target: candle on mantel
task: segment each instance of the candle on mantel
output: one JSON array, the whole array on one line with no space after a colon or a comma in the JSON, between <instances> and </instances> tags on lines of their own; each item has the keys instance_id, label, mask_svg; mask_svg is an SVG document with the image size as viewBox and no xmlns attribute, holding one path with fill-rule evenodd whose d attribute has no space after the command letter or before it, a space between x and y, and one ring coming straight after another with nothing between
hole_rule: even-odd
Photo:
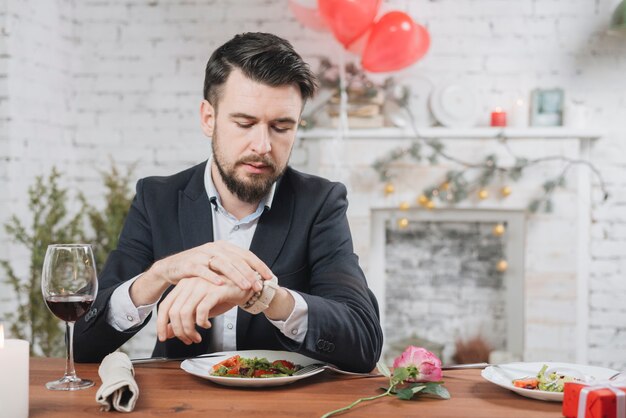
<instances>
[{"instance_id":1,"label":"candle on mantel","mask_svg":"<svg viewBox=\"0 0 626 418\"><path fill-rule=\"evenodd\" d=\"M491 126L494 127L504 127L507 125L506 120L506 112L504 112L502 108L498 107L497 106L491 114Z\"/></svg>"},{"instance_id":2,"label":"candle on mantel","mask_svg":"<svg viewBox=\"0 0 626 418\"><path fill-rule=\"evenodd\" d=\"M2 410L2 416L18 418L27 418L29 411L29 345L28 341L15 339L4 339L4 327L0 323L0 407Z\"/></svg>"},{"instance_id":3,"label":"candle on mantel","mask_svg":"<svg viewBox=\"0 0 626 418\"><path fill-rule=\"evenodd\" d=\"M529 109L524 99L518 98L515 102L512 109L511 116L510 126L522 128L525 128L529 126Z\"/></svg>"}]
</instances>

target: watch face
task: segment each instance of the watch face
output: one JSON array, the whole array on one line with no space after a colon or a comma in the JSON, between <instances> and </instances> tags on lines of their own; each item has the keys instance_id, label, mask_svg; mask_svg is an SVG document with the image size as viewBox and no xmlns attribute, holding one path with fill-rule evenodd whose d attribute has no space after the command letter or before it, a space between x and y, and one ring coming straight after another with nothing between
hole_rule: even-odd
<instances>
[{"instance_id":1,"label":"watch face","mask_svg":"<svg viewBox=\"0 0 626 418\"><path fill-rule=\"evenodd\" d=\"M255 293L247 302L239 306L242 309L252 314L257 314L262 312L268 308L275 295L276 291L278 288L278 280L276 276L274 276L269 280L263 280L263 290Z\"/></svg>"}]
</instances>

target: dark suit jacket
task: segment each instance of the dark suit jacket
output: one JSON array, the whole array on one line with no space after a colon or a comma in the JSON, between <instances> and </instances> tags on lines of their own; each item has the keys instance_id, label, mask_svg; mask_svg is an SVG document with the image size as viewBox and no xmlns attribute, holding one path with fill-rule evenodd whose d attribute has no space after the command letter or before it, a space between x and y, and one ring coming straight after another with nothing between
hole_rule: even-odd
<instances>
[{"instance_id":1,"label":"dark suit jacket","mask_svg":"<svg viewBox=\"0 0 626 418\"><path fill-rule=\"evenodd\" d=\"M369 289L355 254L346 215L347 205L345 186L288 168L279 181L271 209L262 214L249 249L266 263L278 278L280 285L300 293L308 304L308 331L302 345L286 337L261 314L255 316L239 309L237 320L237 349L268 349L293 351L354 371L370 371L381 354L382 336L376 299ZM213 241L211 207L204 184L206 162L169 177L153 177L140 180L116 250L111 253L99 278L99 293L90 311L75 324L74 355L77 362L99 362L109 353L117 349L147 323L123 332L117 331L107 323L106 317L111 294L119 285L149 268L155 260ZM198 329L204 340L189 347L176 338L156 343L152 356L193 356L207 352L211 330Z\"/></svg>"}]
</instances>

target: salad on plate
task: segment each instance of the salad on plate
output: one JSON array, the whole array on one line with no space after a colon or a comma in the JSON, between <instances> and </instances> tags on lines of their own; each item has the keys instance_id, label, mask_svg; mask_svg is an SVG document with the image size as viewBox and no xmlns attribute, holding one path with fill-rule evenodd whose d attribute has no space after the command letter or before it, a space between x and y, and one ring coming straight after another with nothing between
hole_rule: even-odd
<instances>
[{"instance_id":1,"label":"salad on plate","mask_svg":"<svg viewBox=\"0 0 626 418\"><path fill-rule=\"evenodd\" d=\"M286 360L276 360L271 362L265 358L245 358L238 355L234 355L212 366L211 371L212 376L243 378L272 378L292 376L296 372L303 367Z\"/></svg>"},{"instance_id":2,"label":"salad on plate","mask_svg":"<svg viewBox=\"0 0 626 418\"><path fill-rule=\"evenodd\" d=\"M552 392L564 392L564 384L567 382L580 382L584 381L584 377L580 376L574 376L564 373L570 371L554 369L548 369L548 365L544 364L537 374L536 376L513 379L512 383L515 387L519 388ZM578 375L577 371L572 373Z\"/></svg>"},{"instance_id":3,"label":"salad on plate","mask_svg":"<svg viewBox=\"0 0 626 418\"><path fill-rule=\"evenodd\" d=\"M522 396L543 401L562 402L564 395L564 387L566 382L584 382L589 383L607 379L619 372L615 370L596 366L557 362L516 362L489 366L482 370L481 375L488 381L501 387L512 391Z\"/></svg>"}]
</instances>

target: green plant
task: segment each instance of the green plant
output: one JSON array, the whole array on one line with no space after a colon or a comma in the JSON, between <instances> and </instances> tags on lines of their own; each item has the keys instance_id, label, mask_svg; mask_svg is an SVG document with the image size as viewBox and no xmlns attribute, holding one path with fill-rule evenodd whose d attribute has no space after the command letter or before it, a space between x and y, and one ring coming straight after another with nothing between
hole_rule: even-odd
<instances>
[{"instance_id":1,"label":"green plant","mask_svg":"<svg viewBox=\"0 0 626 418\"><path fill-rule=\"evenodd\" d=\"M46 251L49 244L63 242L74 242L83 238L81 213L69 218L66 207L67 190L59 186L60 173L54 167L45 181L43 176L36 177L35 183L28 190L30 212L32 216L31 224L27 226L14 214L4 226L9 238L27 248L30 252L29 268L26 277L19 277L8 260L0 260L0 264L7 275L7 281L16 294L17 306L15 312L7 314L6 318L9 322L11 334L17 338L30 340L31 354L42 354L46 356L62 356L64 352L64 330L56 317L49 313L41 295L41 272Z\"/></svg>"},{"instance_id":2,"label":"green plant","mask_svg":"<svg viewBox=\"0 0 626 418\"><path fill-rule=\"evenodd\" d=\"M543 193L529 203L528 209L532 214L542 209L548 213L553 211L553 197L555 190L566 187L566 176L572 167L585 166L589 169L597 181L601 192L603 202L609 198L605 180L598 168L589 161L563 156L553 155L536 158L528 158L515 155L507 144L505 135L499 138L503 148L509 155L504 160L513 160L512 163L502 164L495 154L485 156L482 161L475 162L454 156L446 150L443 143L438 139L431 139L423 137L416 125L415 115L404 99L401 104L407 114L410 128L415 138L410 145L395 148L374 162L371 167L378 173L380 181L386 182L385 190L392 190L386 194L394 193L395 188L391 182L398 175L394 173L394 165L399 161L410 159L420 163L426 158L430 164L435 165L441 160L452 167L439 182L424 189L418 199L419 205L429 209L435 209L437 200L442 205L455 205L474 195L481 200L488 198L487 187L500 185L500 197L505 198L511 194L512 188L506 184L510 181L515 182L522 178L527 169L543 163L560 162L562 166L560 173L543 183Z\"/></svg>"},{"instance_id":3,"label":"green plant","mask_svg":"<svg viewBox=\"0 0 626 418\"><path fill-rule=\"evenodd\" d=\"M116 247L121 229L132 199L132 191L129 186L134 167L130 167L123 175L112 161L110 171L101 173L106 192L104 209L100 210L90 204L82 193L77 196L82 204L80 213L70 217L67 212L68 190L59 186L60 173L54 167L48 177L39 176L28 190L30 212L32 220L30 225L26 225L14 214L4 226L9 238L14 242L23 245L30 253L28 276L21 277L8 260L0 260L0 265L6 274L6 280L15 293L17 304L16 310L5 315L11 335L17 338L30 340L31 355L60 356L64 355L64 328L56 317L49 313L41 294L41 272L47 246L52 243L87 242L93 243L97 269L102 269L107 256ZM88 237L83 228L85 215L91 228Z\"/></svg>"},{"instance_id":4,"label":"green plant","mask_svg":"<svg viewBox=\"0 0 626 418\"><path fill-rule=\"evenodd\" d=\"M99 273L104 266L107 257L117 246L119 235L121 231L133 197L133 190L129 187L135 166L129 167L125 174L121 173L115 164L111 162L110 172L101 172L105 188L105 206L101 211L89 204L83 193L79 197L83 206L82 210L87 216L94 235L89 241L93 244L94 256Z\"/></svg>"}]
</instances>

